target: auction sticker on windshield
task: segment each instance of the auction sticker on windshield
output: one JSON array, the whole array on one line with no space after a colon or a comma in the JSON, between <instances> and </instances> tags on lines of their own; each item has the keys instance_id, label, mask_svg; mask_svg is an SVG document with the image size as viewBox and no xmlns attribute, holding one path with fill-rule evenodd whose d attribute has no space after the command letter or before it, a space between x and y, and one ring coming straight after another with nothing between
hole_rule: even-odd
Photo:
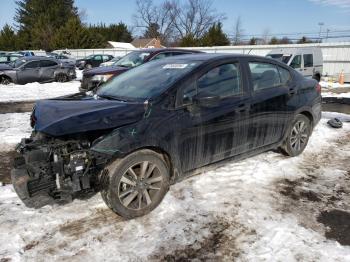
<instances>
[{"instance_id":1,"label":"auction sticker on windshield","mask_svg":"<svg viewBox=\"0 0 350 262\"><path fill-rule=\"evenodd\" d=\"M163 69L183 69L187 67L189 65L187 64L168 64L164 66L163 65Z\"/></svg>"}]
</instances>

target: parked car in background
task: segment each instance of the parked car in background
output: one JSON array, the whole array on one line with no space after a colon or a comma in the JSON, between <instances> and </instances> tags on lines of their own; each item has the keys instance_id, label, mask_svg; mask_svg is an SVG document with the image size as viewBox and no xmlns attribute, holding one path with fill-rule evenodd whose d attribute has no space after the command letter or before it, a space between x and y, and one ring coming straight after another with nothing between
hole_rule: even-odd
<instances>
[{"instance_id":1,"label":"parked car in background","mask_svg":"<svg viewBox=\"0 0 350 262\"><path fill-rule=\"evenodd\" d=\"M94 54L86 57L85 58L76 60L76 68L77 66L80 70L85 69L89 69L94 67L98 67L101 63L109 61L114 58L112 55L100 54Z\"/></svg>"},{"instance_id":2,"label":"parked car in background","mask_svg":"<svg viewBox=\"0 0 350 262\"><path fill-rule=\"evenodd\" d=\"M74 65L64 64L61 63L57 60L51 58L45 57L34 56L30 57L23 57L7 65L0 65L0 84L4 84L4 85L12 83L19 84L24 84L34 82L50 82L52 81L65 82L75 78L75 69Z\"/></svg>"},{"instance_id":3,"label":"parked car in background","mask_svg":"<svg viewBox=\"0 0 350 262\"><path fill-rule=\"evenodd\" d=\"M305 47L301 48L284 48L274 49L265 56L281 61L290 66L301 73L303 76L313 78L320 82L323 71L323 58L322 51L320 47Z\"/></svg>"},{"instance_id":4,"label":"parked car in background","mask_svg":"<svg viewBox=\"0 0 350 262\"><path fill-rule=\"evenodd\" d=\"M35 56L35 53L32 51L19 51L18 53L24 56Z\"/></svg>"},{"instance_id":5,"label":"parked car in background","mask_svg":"<svg viewBox=\"0 0 350 262\"><path fill-rule=\"evenodd\" d=\"M8 53L4 55L0 55L0 64L10 64L12 62L16 61L18 59L23 57L23 55L16 53Z\"/></svg>"},{"instance_id":6,"label":"parked car in background","mask_svg":"<svg viewBox=\"0 0 350 262\"><path fill-rule=\"evenodd\" d=\"M123 57L121 56L117 56L115 57L109 61L107 62L102 63L101 62L100 67L110 66L113 65Z\"/></svg>"},{"instance_id":7,"label":"parked car in background","mask_svg":"<svg viewBox=\"0 0 350 262\"><path fill-rule=\"evenodd\" d=\"M4 51L0 51L0 56L5 55L9 52Z\"/></svg>"},{"instance_id":8,"label":"parked car in background","mask_svg":"<svg viewBox=\"0 0 350 262\"><path fill-rule=\"evenodd\" d=\"M147 214L159 205L171 185L195 173L200 169L226 159L240 159L273 149L280 148L289 156L296 156L302 153L314 128L321 118L321 90L317 81L305 78L286 65L275 60L254 56L213 54L193 54L168 58L142 65L108 81L95 94L81 93L55 99L38 101L32 114L31 124L34 129L30 139L23 139L18 148L22 156L16 159L15 168L12 172L12 183L18 195L28 207L37 207L56 202L63 204L77 197L85 197L100 191L104 201L114 212L128 219Z\"/></svg>"},{"instance_id":9,"label":"parked car in background","mask_svg":"<svg viewBox=\"0 0 350 262\"><path fill-rule=\"evenodd\" d=\"M201 53L200 51L179 49L163 48L157 49L153 48L151 49L144 49L137 51L133 51L123 57L118 61L111 66L103 67L96 68L84 71L80 91L88 91L94 89L101 84L107 81L112 77L123 73L131 69L147 62L169 57L188 54L197 53Z\"/></svg>"},{"instance_id":10,"label":"parked car in background","mask_svg":"<svg viewBox=\"0 0 350 262\"><path fill-rule=\"evenodd\" d=\"M47 53L47 56L58 60L64 63L66 63L74 65L76 64L76 59L74 58L72 58L66 55L54 53Z\"/></svg>"}]
</instances>

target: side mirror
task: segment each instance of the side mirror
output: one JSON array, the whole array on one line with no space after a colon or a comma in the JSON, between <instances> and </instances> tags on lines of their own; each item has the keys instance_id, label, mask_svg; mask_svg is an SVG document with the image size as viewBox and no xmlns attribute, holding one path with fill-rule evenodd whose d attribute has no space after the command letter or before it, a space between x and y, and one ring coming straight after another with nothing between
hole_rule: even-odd
<instances>
[{"instance_id":1,"label":"side mirror","mask_svg":"<svg viewBox=\"0 0 350 262\"><path fill-rule=\"evenodd\" d=\"M204 93L199 93L192 98L193 103L199 106L204 107L210 108L218 106L220 103L220 96L212 95L214 94Z\"/></svg>"}]
</instances>

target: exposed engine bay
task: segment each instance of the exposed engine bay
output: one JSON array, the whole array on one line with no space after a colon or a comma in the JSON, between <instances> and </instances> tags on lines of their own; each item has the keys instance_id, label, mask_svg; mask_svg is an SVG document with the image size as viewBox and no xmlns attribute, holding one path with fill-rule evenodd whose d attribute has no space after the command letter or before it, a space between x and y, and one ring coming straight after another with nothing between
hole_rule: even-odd
<instances>
[{"instance_id":1,"label":"exposed engine bay","mask_svg":"<svg viewBox=\"0 0 350 262\"><path fill-rule=\"evenodd\" d=\"M31 138L27 139L23 139L17 147L17 152L22 154L14 160L14 168L11 175L14 187L18 195L27 207L39 208L48 204L59 203L63 204L71 201L76 198L92 196L101 189L101 180L98 176L106 163L106 157L98 155L94 152L90 151L91 141L82 139L59 139L50 137L43 134L33 132Z\"/></svg>"}]
</instances>

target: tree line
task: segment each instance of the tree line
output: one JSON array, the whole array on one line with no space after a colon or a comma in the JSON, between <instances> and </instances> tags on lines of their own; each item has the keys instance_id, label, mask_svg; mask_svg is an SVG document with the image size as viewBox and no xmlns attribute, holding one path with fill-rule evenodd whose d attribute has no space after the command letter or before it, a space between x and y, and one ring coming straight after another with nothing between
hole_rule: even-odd
<instances>
[{"instance_id":1,"label":"tree line","mask_svg":"<svg viewBox=\"0 0 350 262\"><path fill-rule=\"evenodd\" d=\"M151 0L136 0L136 9L133 18L133 25L130 29L124 22L107 25L103 24L89 25L83 22L85 14L75 6L74 0L18 0L14 20L14 27L6 23L0 32L0 50L33 50L40 49L48 51L67 48L103 48L107 46L107 41L131 42L134 36L149 38L159 38L164 46L219 46L247 44L242 38L243 34L242 23L240 16L236 21L234 27L234 33L231 39L223 30L223 22L226 18L225 14L219 13L212 7L213 0L188 0L184 1L174 0L165 0L157 5ZM267 41L252 37L248 44L268 44L291 43L288 38L279 39L274 37ZM310 42L305 36L299 43Z\"/></svg>"}]
</instances>

